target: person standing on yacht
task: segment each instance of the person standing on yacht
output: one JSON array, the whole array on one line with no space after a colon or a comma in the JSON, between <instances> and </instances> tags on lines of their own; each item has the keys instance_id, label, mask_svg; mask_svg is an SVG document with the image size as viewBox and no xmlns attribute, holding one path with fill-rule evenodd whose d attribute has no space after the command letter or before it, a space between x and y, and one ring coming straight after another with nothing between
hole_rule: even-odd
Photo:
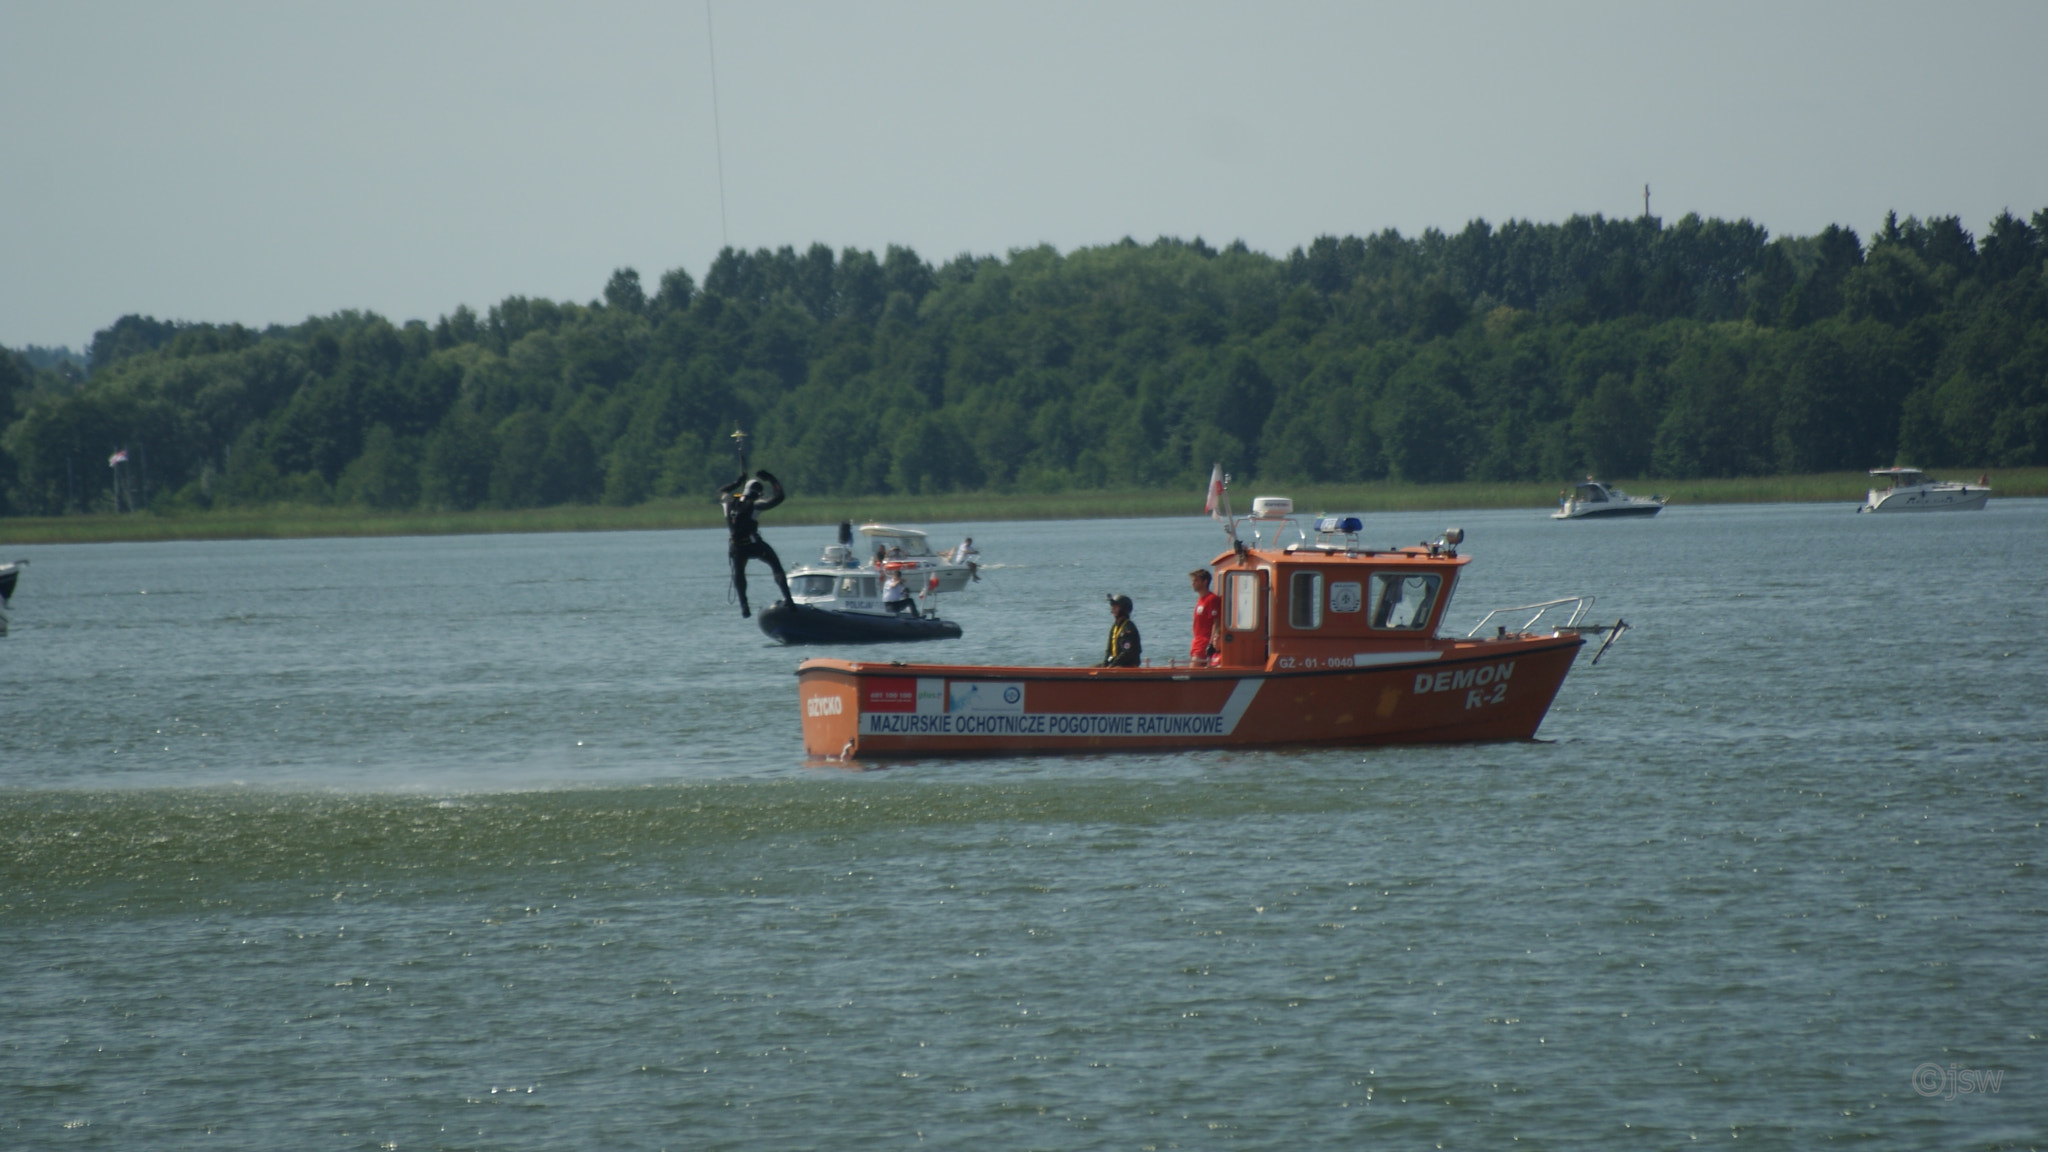
<instances>
[{"instance_id":1,"label":"person standing on yacht","mask_svg":"<svg viewBox=\"0 0 2048 1152\"><path fill-rule=\"evenodd\" d=\"M954 564L964 564L968 567L972 580L979 581L978 564L975 559L979 554L974 545L971 537L966 537L960 545L952 553L949 558Z\"/></svg>"},{"instance_id":2,"label":"person standing on yacht","mask_svg":"<svg viewBox=\"0 0 2048 1152\"><path fill-rule=\"evenodd\" d=\"M744 474L718 491L729 529L729 555L732 585L738 596L743 617L750 617L745 567L749 559L760 559L769 566L785 602L792 599L786 575L777 555L759 534L758 514L776 507L784 501L786 494L778 479L766 470L759 470L752 479ZM773 491L764 501L764 484Z\"/></svg>"}]
</instances>

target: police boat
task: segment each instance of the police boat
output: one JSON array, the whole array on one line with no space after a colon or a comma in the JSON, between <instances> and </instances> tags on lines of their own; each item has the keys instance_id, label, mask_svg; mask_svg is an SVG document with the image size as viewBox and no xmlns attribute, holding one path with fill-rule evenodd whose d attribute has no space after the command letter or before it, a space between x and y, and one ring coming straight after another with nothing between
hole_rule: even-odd
<instances>
[{"instance_id":1,"label":"police boat","mask_svg":"<svg viewBox=\"0 0 2048 1152\"><path fill-rule=\"evenodd\" d=\"M937 596L946 585L938 573L898 570L907 588L902 608L891 612L884 599L884 584L892 568L860 565L850 549L850 525L841 525L840 542L827 548L820 563L796 567L789 575L792 599L776 603L756 614L763 633L786 645L898 642L960 638L961 626L936 614ZM922 599L928 607L917 607Z\"/></svg>"}]
</instances>

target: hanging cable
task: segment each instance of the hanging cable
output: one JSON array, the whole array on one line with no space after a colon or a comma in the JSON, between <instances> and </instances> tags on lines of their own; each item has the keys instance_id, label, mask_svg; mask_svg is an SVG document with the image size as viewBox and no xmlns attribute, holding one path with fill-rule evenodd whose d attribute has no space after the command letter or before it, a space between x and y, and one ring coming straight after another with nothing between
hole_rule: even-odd
<instances>
[{"instance_id":1,"label":"hanging cable","mask_svg":"<svg viewBox=\"0 0 2048 1152\"><path fill-rule=\"evenodd\" d=\"M707 48L709 53L714 114L714 130L720 197L722 243L726 248L730 246L727 218L725 180L722 149L722 130L718 94L715 43L713 28L711 0L705 0L705 8L707 28Z\"/></svg>"}]
</instances>

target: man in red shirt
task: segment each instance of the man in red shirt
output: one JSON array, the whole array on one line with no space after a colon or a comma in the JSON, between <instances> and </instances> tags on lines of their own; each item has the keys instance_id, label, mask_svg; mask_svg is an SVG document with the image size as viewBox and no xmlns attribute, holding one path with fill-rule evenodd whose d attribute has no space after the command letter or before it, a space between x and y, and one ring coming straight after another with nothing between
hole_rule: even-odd
<instances>
[{"instance_id":1,"label":"man in red shirt","mask_svg":"<svg viewBox=\"0 0 2048 1152\"><path fill-rule=\"evenodd\" d=\"M1196 569L1189 573L1191 589L1198 596L1193 616L1193 637L1190 649L1190 660L1198 666L1209 666L1220 651L1220 631L1221 599L1211 589L1212 577L1207 569Z\"/></svg>"}]
</instances>

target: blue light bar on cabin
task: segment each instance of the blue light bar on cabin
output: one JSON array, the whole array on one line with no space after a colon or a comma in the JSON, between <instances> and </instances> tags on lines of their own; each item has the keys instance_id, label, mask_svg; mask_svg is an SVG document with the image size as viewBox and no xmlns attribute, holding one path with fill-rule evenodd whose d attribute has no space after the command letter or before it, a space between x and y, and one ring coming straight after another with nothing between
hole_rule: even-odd
<instances>
[{"instance_id":1,"label":"blue light bar on cabin","mask_svg":"<svg viewBox=\"0 0 2048 1152\"><path fill-rule=\"evenodd\" d=\"M1321 533L1334 533L1355 534L1362 531L1362 520L1358 517L1331 517L1321 517L1316 524L1316 532Z\"/></svg>"}]
</instances>

